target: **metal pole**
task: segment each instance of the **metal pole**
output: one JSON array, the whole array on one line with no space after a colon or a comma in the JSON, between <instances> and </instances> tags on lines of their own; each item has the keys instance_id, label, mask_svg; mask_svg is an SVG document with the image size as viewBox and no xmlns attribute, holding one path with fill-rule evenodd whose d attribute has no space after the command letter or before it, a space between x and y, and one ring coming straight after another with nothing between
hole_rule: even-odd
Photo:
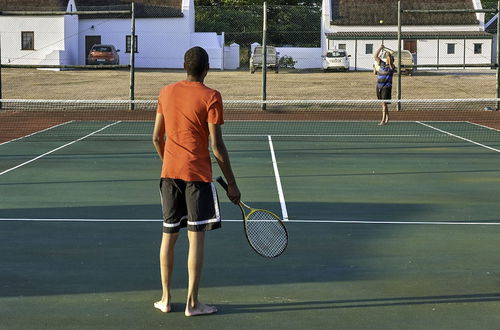
<instances>
[{"instance_id":1,"label":"metal pole","mask_svg":"<svg viewBox=\"0 0 500 330\"><path fill-rule=\"evenodd\" d=\"M402 31L401 24L401 1L398 1L398 13L397 17L398 21L398 33L397 31L398 37L398 58L397 79L397 101L398 99L397 107L397 111L401 110L401 103L398 101L401 100L401 88L402 90L401 81L401 29Z\"/></svg>"},{"instance_id":2,"label":"metal pole","mask_svg":"<svg viewBox=\"0 0 500 330\"><path fill-rule=\"evenodd\" d=\"M355 71L357 71L358 70L357 66L358 62L357 64L358 60L357 56L358 48L358 40L356 37L355 42Z\"/></svg>"},{"instance_id":3,"label":"metal pole","mask_svg":"<svg viewBox=\"0 0 500 330\"><path fill-rule=\"evenodd\" d=\"M463 68L465 71L466 67L466 38L464 38L464 44L463 49L464 47L463 54Z\"/></svg>"},{"instance_id":4,"label":"metal pole","mask_svg":"<svg viewBox=\"0 0 500 330\"><path fill-rule=\"evenodd\" d=\"M440 57L440 40L438 36L437 41L437 68L439 71Z\"/></svg>"},{"instance_id":5,"label":"metal pole","mask_svg":"<svg viewBox=\"0 0 500 330\"><path fill-rule=\"evenodd\" d=\"M135 97L135 92L134 94L135 88L135 4L133 1L131 4L131 28L130 51L130 101L134 101ZM134 103L132 102L130 104L130 110L134 110Z\"/></svg>"},{"instance_id":6,"label":"metal pole","mask_svg":"<svg viewBox=\"0 0 500 330\"><path fill-rule=\"evenodd\" d=\"M267 85L267 3L263 1L263 27L262 50L262 101L266 101L267 97L267 91L266 93ZM262 110L266 110L266 103L263 102L261 108Z\"/></svg>"},{"instance_id":7,"label":"metal pole","mask_svg":"<svg viewBox=\"0 0 500 330\"><path fill-rule=\"evenodd\" d=\"M497 6L497 18L496 49L496 86L497 90L496 95L497 99L500 98L500 1L498 1ZM500 111L500 102L498 101L497 100L496 109Z\"/></svg>"}]
</instances>

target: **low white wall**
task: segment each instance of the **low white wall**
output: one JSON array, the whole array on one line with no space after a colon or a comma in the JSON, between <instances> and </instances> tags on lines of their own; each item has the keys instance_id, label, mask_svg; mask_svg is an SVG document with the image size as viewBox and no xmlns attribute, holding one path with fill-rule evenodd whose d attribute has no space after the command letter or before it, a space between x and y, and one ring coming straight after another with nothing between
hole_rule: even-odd
<instances>
[{"instance_id":1,"label":"low white wall","mask_svg":"<svg viewBox=\"0 0 500 330\"><path fill-rule=\"evenodd\" d=\"M280 57L287 56L292 57L295 62L296 60L295 68L298 69L322 68L322 52L321 48L313 48L291 47L276 47L277 51L281 54L279 54Z\"/></svg>"},{"instance_id":2,"label":"low white wall","mask_svg":"<svg viewBox=\"0 0 500 330\"><path fill-rule=\"evenodd\" d=\"M200 32L196 33L191 33L191 47L198 46L204 48L207 52L209 56L210 66L211 69L221 69L223 65L223 49L222 45L224 44L223 36L220 36L215 33L207 32Z\"/></svg>"},{"instance_id":3,"label":"low white wall","mask_svg":"<svg viewBox=\"0 0 500 330\"><path fill-rule=\"evenodd\" d=\"M240 66L240 47L238 44L234 43L229 46L225 46L224 49L224 69L235 70L233 69L238 69Z\"/></svg>"}]
</instances>

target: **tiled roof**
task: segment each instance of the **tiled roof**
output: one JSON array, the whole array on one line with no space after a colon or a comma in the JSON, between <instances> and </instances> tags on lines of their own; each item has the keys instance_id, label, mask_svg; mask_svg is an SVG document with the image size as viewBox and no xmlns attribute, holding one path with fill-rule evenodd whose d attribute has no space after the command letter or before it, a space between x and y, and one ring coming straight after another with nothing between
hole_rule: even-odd
<instances>
[{"instance_id":1,"label":"tiled roof","mask_svg":"<svg viewBox=\"0 0 500 330\"><path fill-rule=\"evenodd\" d=\"M331 0L332 12L331 25L379 25L382 19L384 25L397 25L397 0ZM451 13L429 14L424 14L408 13L402 15L402 25L477 25L478 22L474 13L465 13L455 14ZM401 7L403 10L416 9L474 9L472 0L401 0Z\"/></svg>"},{"instance_id":2,"label":"tiled roof","mask_svg":"<svg viewBox=\"0 0 500 330\"><path fill-rule=\"evenodd\" d=\"M39 11L46 10L66 10L68 2L67 0L18 0L14 1L10 0L0 0L0 11L13 10L41 10Z\"/></svg>"},{"instance_id":3,"label":"tiled roof","mask_svg":"<svg viewBox=\"0 0 500 330\"><path fill-rule=\"evenodd\" d=\"M126 10L130 9L130 4L134 1L136 10L136 17L182 17L182 0L109 0L105 1L99 0L75 0L76 6L78 10ZM14 11L18 10L57 11L66 10L68 0L18 0L14 1L10 0L0 0L0 11ZM107 19L112 16L106 15ZM88 18L89 16L84 16Z\"/></svg>"}]
</instances>

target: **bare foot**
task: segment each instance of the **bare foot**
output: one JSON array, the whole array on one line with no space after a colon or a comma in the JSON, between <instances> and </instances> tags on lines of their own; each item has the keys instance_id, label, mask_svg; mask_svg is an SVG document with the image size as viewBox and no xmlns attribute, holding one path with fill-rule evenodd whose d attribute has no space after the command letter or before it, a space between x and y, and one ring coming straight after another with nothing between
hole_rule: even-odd
<instances>
[{"instance_id":1,"label":"bare foot","mask_svg":"<svg viewBox=\"0 0 500 330\"><path fill-rule=\"evenodd\" d=\"M381 126L386 124L386 122L382 121L377 125Z\"/></svg>"},{"instance_id":2,"label":"bare foot","mask_svg":"<svg viewBox=\"0 0 500 330\"><path fill-rule=\"evenodd\" d=\"M185 315L188 316L206 315L215 313L219 310L214 306L209 306L199 302L198 303L195 307L190 307L188 303L186 306Z\"/></svg>"},{"instance_id":3,"label":"bare foot","mask_svg":"<svg viewBox=\"0 0 500 330\"><path fill-rule=\"evenodd\" d=\"M167 313L171 311L171 307L169 303L161 301L159 301L154 303L154 307L165 313Z\"/></svg>"}]
</instances>

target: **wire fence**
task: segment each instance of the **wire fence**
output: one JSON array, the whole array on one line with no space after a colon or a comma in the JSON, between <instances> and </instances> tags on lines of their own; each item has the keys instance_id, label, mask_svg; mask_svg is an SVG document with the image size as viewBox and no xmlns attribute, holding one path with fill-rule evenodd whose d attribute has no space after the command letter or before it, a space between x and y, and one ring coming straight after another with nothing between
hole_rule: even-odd
<instances>
[{"instance_id":1,"label":"wire fence","mask_svg":"<svg viewBox=\"0 0 500 330\"><path fill-rule=\"evenodd\" d=\"M133 17L130 4L72 8L30 8L2 2L0 19L1 69L1 98L66 99L130 99L155 99L160 88L166 84L183 79L183 54L192 46L203 46L210 55L211 72L205 83L221 91L226 100L262 99L262 73L263 6L210 6L182 7L182 1L169 0L162 5L153 6L136 3ZM268 99L303 99L307 100L342 99L374 99L376 81L374 55L380 45L398 53L398 29L401 40L401 72L406 73L398 84L402 99L421 98L497 98L496 53L496 25L487 25L496 8L480 12L471 1L424 1L403 3L398 28L398 11L393 1L342 1L338 0L315 6L267 6L267 81L265 93ZM93 54L93 45L108 45L111 55ZM135 20L135 33L131 28Z\"/></svg>"}]
</instances>

